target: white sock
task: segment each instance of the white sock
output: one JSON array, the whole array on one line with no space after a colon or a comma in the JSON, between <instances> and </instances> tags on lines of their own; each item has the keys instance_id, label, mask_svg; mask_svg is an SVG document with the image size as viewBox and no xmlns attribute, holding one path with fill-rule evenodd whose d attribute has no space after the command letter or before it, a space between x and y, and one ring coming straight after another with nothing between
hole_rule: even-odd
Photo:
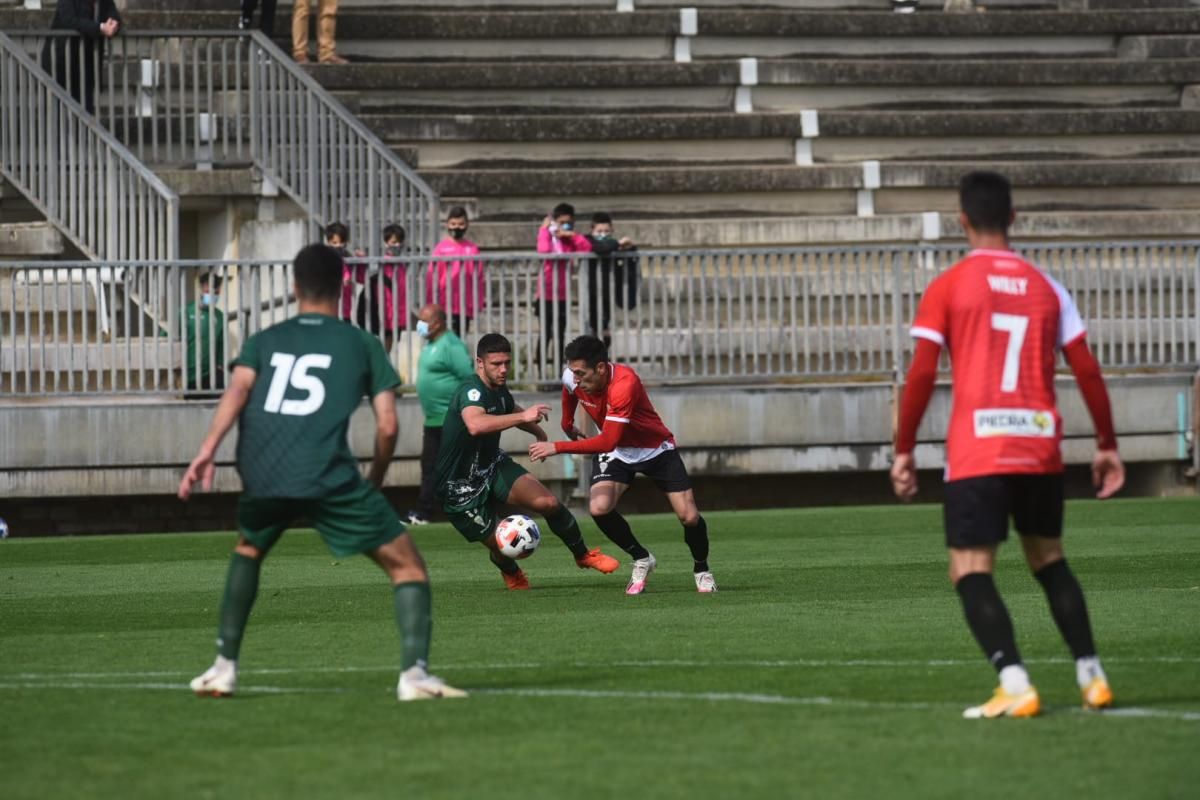
<instances>
[{"instance_id":1,"label":"white sock","mask_svg":"<svg viewBox=\"0 0 1200 800\"><path fill-rule=\"evenodd\" d=\"M1023 665L1018 664L1005 667L999 672L1000 683L1005 692L1012 696L1028 691L1031 687L1029 676Z\"/></svg>"},{"instance_id":2,"label":"white sock","mask_svg":"<svg viewBox=\"0 0 1200 800\"><path fill-rule=\"evenodd\" d=\"M1106 676L1100 664L1099 658L1095 656L1080 658L1076 660L1077 681L1080 688L1086 688L1094 679L1099 678L1107 681Z\"/></svg>"}]
</instances>

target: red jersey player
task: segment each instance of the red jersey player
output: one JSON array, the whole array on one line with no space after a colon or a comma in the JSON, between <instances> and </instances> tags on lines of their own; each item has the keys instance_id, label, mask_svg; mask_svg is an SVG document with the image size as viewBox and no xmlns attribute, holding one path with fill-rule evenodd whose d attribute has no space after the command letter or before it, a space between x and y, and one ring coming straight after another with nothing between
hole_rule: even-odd
<instances>
[{"instance_id":1,"label":"red jersey player","mask_svg":"<svg viewBox=\"0 0 1200 800\"><path fill-rule=\"evenodd\" d=\"M625 594L638 595L644 590L646 579L656 566L655 557L636 539L626 519L615 508L638 472L651 478L665 494L684 529L684 537L694 561L694 581L700 593L717 592L717 586L708 565L709 544L706 523L697 508L687 471L676 449L674 437L655 410L637 374L627 366L610 362L604 342L593 336L581 336L573 340L564 351L568 366L563 376L563 407L562 428L572 441L540 442L530 445L529 454L536 461L561 453L593 453L592 483L588 510L602 531L635 560ZM596 437L584 438L574 422L576 407L581 403L601 431Z\"/></svg>"},{"instance_id":2,"label":"red jersey player","mask_svg":"<svg viewBox=\"0 0 1200 800\"><path fill-rule=\"evenodd\" d=\"M913 451L918 426L933 390L941 347L949 347L952 372L953 405L947 438L944 521L951 576L962 602L969 628L999 674L1000 686L988 702L964 711L967 718L1037 715L1041 703L1018 654L1011 620L992 578L996 549L1007 536L1010 515L1019 534L1029 567L1046 592L1053 618L1072 652L1085 709L1109 707L1113 696L1097 656L1083 593L1064 557L1062 542L1063 495L1062 426L1054 395L1055 352L1061 348L1074 374L1097 431L1097 451L1091 467L1099 498L1111 497L1124 483L1124 467L1117 453L1109 399L1099 367L1087 345L1084 326L1071 296L1061 285L1009 249L1007 231L1014 218L1009 182L997 173L972 172L960 184L960 219L972 249L966 258L936 278L923 295L911 331L917 346L903 393L891 480L896 494L907 501L918 492Z\"/></svg>"}]
</instances>

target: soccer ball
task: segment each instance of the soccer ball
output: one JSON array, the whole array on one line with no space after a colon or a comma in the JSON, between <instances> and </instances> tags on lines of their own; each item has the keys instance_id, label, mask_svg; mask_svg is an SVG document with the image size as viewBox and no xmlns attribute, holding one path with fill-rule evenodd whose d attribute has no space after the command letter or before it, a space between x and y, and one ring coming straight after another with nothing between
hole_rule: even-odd
<instances>
[{"instance_id":1,"label":"soccer ball","mask_svg":"<svg viewBox=\"0 0 1200 800\"><path fill-rule=\"evenodd\" d=\"M528 557L536 551L540 543L540 531L535 521L529 517L520 514L507 517L496 526L495 538L499 551L504 555L513 559L523 559Z\"/></svg>"},{"instance_id":2,"label":"soccer ball","mask_svg":"<svg viewBox=\"0 0 1200 800\"><path fill-rule=\"evenodd\" d=\"M9 533L9 529L7 523L0 517L0 539L8 538Z\"/></svg>"}]
</instances>

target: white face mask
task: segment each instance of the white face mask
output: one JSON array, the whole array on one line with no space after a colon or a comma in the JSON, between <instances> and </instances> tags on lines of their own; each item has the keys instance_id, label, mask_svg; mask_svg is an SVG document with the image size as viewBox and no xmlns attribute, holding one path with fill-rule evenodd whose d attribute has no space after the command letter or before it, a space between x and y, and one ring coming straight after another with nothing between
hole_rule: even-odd
<instances>
[{"instance_id":1,"label":"white face mask","mask_svg":"<svg viewBox=\"0 0 1200 800\"><path fill-rule=\"evenodd\" d=\"M210 293L205 293L201 295L201 301L203 305L208 306L213 305L214 299L213 295Z\"/></svg>"},{"instance_id":2,"label":"white face mask","mask_svg":"<svg viewBox=\"0 0 1200 800\"><path fill-rule=\"evenodd\" d=\"M428 323L423 320L418 320L416 324L416 331L419 336L424 339L428 339L430 335L430 328Z\"/></svg>"}]
</instances>

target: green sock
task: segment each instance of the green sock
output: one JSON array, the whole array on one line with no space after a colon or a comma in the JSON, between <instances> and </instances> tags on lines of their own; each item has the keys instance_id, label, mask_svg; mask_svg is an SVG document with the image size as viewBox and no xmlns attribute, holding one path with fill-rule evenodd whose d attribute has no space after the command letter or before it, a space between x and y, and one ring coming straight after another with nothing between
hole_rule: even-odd
<instances>
[{"instance_id":1,"label":"green sock","mask_svg":"<svg viewBox=\"0 0 1200 800\"><path fill-rule=\"evenodd\" d=\"M256 598L262 561L235 552L232 556L228 572L224 595L221 603L217 644L220 655L231 660L237 659L248 618Z\"/></svg>"},{"instance_id":2,"label":"green sock","mask_svg":"<svg viewBox=\"0 0 1200 800\"><path fill-rule=\"evenodd\" d=\"M400 631L402 651L401 672L417 664L423 667L427 664L430 650L432 628L431 593L429 583L412 581L399 584L394 587L394 601L397 623Z\"/></svg>"},{"instance_id":3,"label":"green sock","mask_svg":"<svg viewBox=\"0 0 1200 800\"><path fill-rule=\"evenodd\" d=\"M560 504L557 511L545 517L551 529L564 543L576 559L581 558L587 554L588 550L576 520L567 507Z\"/></svg>"}]
</instances>

